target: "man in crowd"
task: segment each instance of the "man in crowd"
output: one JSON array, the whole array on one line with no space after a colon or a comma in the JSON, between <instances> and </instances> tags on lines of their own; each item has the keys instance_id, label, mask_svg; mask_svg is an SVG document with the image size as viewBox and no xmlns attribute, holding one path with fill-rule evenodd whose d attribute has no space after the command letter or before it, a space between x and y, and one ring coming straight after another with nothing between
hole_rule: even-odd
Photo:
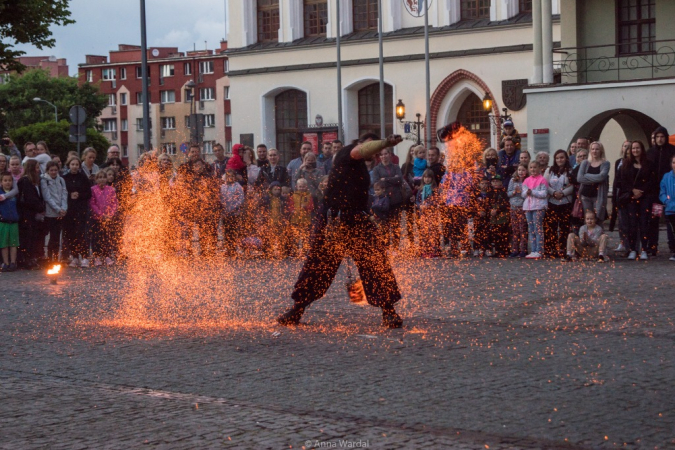
<instances>
[{"instance_id":1,"label":"man in crowd","mask_svg":"<svg viewBox=\"0 0 675 450\"><path fill-rule=\"evenodd\" d=\"M29 159L37 160L40 166L42 173L45 173L47 163L48 163L52 160L51 156L45 153L39 154L36 145L32 142L29 141L24 144L24 152L25 156L22 161L22 164L26 165L25 164ZM10 155L16 155L21 157L21 154L13 143L10 143Z\"/></svg>"},{"instance_id":2,"label":"man in crowd","mask_svg":"<svg viewBox=\"0 0 675 450\"><path fill-rule=\"evenodd\" d=\"M288 175L289 179L292 180L295 174L303 163L304 156L312 150L312 144L306 141L301 144L299 157L290 161L287 167ZM294 183L292 183L292 188L295 189Z\"/></svg>"},{"instance_id":3,"label":"man in crowd","mask_svg":"<svg viewBox=\"0 0 675 450\"><path fill-rule=\"evenodd\" d=\"M220 144L218 143L213 146L213 151L215 158L211 166L214 176L221 179L225 173L227 163L229 158L225 156L225 148Z\"/></svg>"},{"instance_id":4,"label":"man in crowd","mask_svg":"<svg viewBox=\"0 0 675 450\"><path fill-rule=\"evenodd\" d=\"M660 126L653 132L654 140L654 145L647 152L647 158L656 169L657 183L660 183L666 173L671 172L671 161L675 153L675 147L668 142L669 136L667 129ZM659 236L659 225L660 217L651 217L649 225L648 234L650 245L648 252L652 256L657 256ZM668 237L668 242L675 242L675 236L672 231L671 227L667 227ZM656 203L661 203L657 198Z\"/></svg>"},{"instance_id":5,"label":"man in crowd","mask_svg":"<svg viewBox=\"0 0 675 450\"><path fill-rule=\"evenodd\" d=\"M440 151L438 147L434 146L429 148L427 152L427 168L433 171L437 185L440 185L442 178L446 171L445 167L440 161Z\"/></svg>"},{"instance_id":6,"label":"man in crowd","mask_svg":"<svg viewBox=\"0 0 675 450\"><path fill-rule=\"evenodd\" d=\"M262 187L266 190L272 182L278 182L282 186L290 186L290 180L287 169L279 164L279 153L277 149L273 148L268 151L269 164L261 168L260 175L256 182L257 185Z\"/></svg>"},{"instance_id":7,"label":"man in crowd","mask_svg":"<svg viewBox=\"0 0 675 450\"><path fill-rule=\"evenodd\" d=\"M317 157L317 167L322 167L327 175L332 167L333 159L333 143L330 141L324 141L322 146L322 150L321 154Z\"/></svg>"},{"instance_id":8,"label":"man in crowd","mask_svg":"<svg viewBox=\"0 0 675 450\"><path fill-rule=\"evenodd\" d=\"M268 149L266 145L264 144L259 144L256 149L256 153L257 159L256 163L258 167L262 168L269 165L268 153Z\"/></svg>"},{"instance_id":9,"label":"man in crowd","mask_svg":"<svg viewBox=\"0 0 675 450\"><path fill-rule=\"evenodd\" d=\"M108 148L106 161L100 166L101 169L106 168L110 166L110 162L114 159L121 160L121 152L119 146L114 144ZM119 173L123 174L123 175L128 173L128 168L123 164L118 169Z\"/></svg>"},{"instance_id":10,"label":"man in crowd","mask_svg":"<svg viewBox=\"0 0 675 450\"><path fill-rule=\"evenodd\" d=\"M577 151L583 148L584 149L589 150L590 140L589 138L585 137L579 137L577 140L576 145L576 149Z\"/></svg>"},{"instance_id":11,"label":"man in crowd","mask_svg":"<svg viewBox=\"0 0 675 450\"><path fill-rule=\"evenodd\" d=\"M337 140L332 141L332 154L335 155L342 149L343 145L342 141L338 140L340 139L335 139Z\"/></svg>"},{"instance_id":12,"label":"man in crowd","mask_svg":"<svg viewBox=\"0 0 675 450\"><path fill-rule=\"evenodd\" d=\"M502 170L504 186L508 188L508 184L511 179L513 174L519 165L520 151L516 149L513 139L507 136L503 139L504 145L504 149L500 150L498 155L499 157L499 163Z\"/></svg>"},{"instance_id":13,"label":"man in crowd","mask_svg":"<svg viewBox=\"0 0 675 450\"><path fill-rule=\"evenodd\" d=\"M536 160L539 164L542 169L543 170L544 170L549 167L550 157L549 153L547 152L538 152L536 156Z\"/></svg>"}]
</instances>

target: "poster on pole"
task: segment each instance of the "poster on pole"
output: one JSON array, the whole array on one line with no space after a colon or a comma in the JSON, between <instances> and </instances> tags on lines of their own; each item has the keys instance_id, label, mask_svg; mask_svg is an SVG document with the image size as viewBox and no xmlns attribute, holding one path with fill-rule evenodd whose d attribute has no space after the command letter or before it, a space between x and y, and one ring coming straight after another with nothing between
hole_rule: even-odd
<instances>
[{"instance_id":1,"label":"poster on pole","mask_svg":"<svg viewBox=\"0 0 675 450\"><path fill-rule=\"evenodd\" d=\"M408 13L415 17L419 18L424 16L425 4L428 4L426 8L427 10L433 0L402 0L406 9Z\"/></svg>"}]
</instances>

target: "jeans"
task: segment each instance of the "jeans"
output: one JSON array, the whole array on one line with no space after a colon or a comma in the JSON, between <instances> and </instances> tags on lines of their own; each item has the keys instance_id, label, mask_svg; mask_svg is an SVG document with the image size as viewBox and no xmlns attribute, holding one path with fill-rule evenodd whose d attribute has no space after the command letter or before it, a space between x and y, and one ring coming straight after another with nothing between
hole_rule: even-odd
<instances>
[{"instance_id":1,"label":"jeans","mask_svg":"<svg viewBox=\"0 0 675 450\"><path fill-rule=\"evenodd\" d=\"M546 210L542 210L526 211L526 215L528 226L528 233L530 248L532 252L543 253L544 249L543 247L544 243L543 223Z\"/></svg>"},{"instance_id":2,"label":"jeans","mask_svg":"<svg viewBox=\"0 0 675 450\"><path fill-rule=\"evenodd\" d=\"M668 236L668 243L671 254L675 255L675 215L666 215L667 230Z\"/></svg>"}]
</instances>

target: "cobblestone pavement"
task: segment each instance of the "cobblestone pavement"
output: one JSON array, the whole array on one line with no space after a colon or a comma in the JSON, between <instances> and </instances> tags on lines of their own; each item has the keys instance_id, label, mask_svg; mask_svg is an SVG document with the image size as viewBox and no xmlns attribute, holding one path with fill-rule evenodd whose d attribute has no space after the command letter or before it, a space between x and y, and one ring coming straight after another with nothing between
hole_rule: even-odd
<instances>
[{"instance_id":1,"label":"cobblestone pavement","mask_svg":"<svg viewBox=\"0 0 675 450\"><path fill-rule=\"evenodd\" d=\"M58 286L50 285L41 272L0 273L0 448L221 448L360 448L556 449L675 448L675 264L662 257L645 263L618 259L607 264L512 260L398 260L394 265L405 298L400 305L406 328L387 332L380 328L378 309L348 304L343 286L344 270L325 298L311 306L301 327L287 329L275 326L272 318L289 304L288 297L300 260L274 262L254 260L224 261L216 271L201 270L198 263L181 271L180 282L200 286L197 296L169 322L129 326L114 321L121 299L137 277L119 269L66 270ZM210 322L215 310L222 322Z\"/></svg>"}]
</instances>

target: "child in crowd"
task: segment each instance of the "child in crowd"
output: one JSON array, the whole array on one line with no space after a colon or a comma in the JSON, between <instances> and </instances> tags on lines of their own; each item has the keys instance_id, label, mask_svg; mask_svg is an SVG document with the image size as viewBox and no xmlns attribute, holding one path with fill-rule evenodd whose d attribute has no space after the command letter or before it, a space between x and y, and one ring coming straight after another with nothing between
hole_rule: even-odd
<instances>
[{"instance_id":1,"label":"child in crowd","mask_svg":"<svg viewBox=\"0 0 675 450\"><path fill-rule=\"evenodd\" d=\"M294 245L294 250L297 250L299 242L302 249L302 254L306 254L309 249L309 238L311 222L311 214L314 208L312 197L309 191L307 180L303 179L299 179L296 184L296 191L290 196L289 203L290 219Z\"/></svg>"},{"instance_id":2,"label":"child in crowd","mask_svg":"<svg viewBox=\"0 0 675 450\"><path fill-rule=\"evenodd\" d=\"M107 174L103 171L99 171L95 176L95 184L91 189L92 194L89 204L91 211L91 224L92 248L95 259L94 262L95 266L108 265L114 264L112 257L112 241L111 228L112 220L118 208L118 204L114 188L107 185L108 181Z\"/></svg>"},{"instance_id":3,"label":"child in crowd","mask_svg":"<svg viewBox=\"0 0 675 450\"><path fill-rule=\"evenodd\" d=\"M415 184L420 184L424 172L427 168L426 151L425 146L419 145L414 149L415 157L413 163L413 179Z\"/></svg>"},{"instance_id":4,"label":"child in crowd","mask_svg":"<svg viewBox=\"0 0 675 450\"><path fill-rule=\"evenodd\" d=\"M583 258L597 258L598 263L605 263L605 253L608 237L604 232L602 226L597 224L597 220L595 212L591 209L585 211L584 219L585 223L580 228L578 236L573 233L568 234L566 261L577 260L577 253Z\"/></svg>"},{"instance_id":5,"label":"child in crowd","mask_svg":"<svg viewBox=\"0 0 675 450\"><path fill-rule=\"evenodd\" d=\"M18 225L19 219L16 196L5 198L5 194L8 194L12 190L15 183L12 173L4 172L0 175L0 191L3 195L0 201L0 246L2 257L1 272L14 272L17 268L17 250L19 246L19 229Z\"/></svg>"},{"instance_id":6,"label":"child in crowd","mask_svg":"<svg viewBox=\"0 0 675 450\"><path fill-rule=\"evenodd\" d=\"M529 177L524 180L521 195L524 199L523 206L526 215L528 226L528 235L531 249L531 253L525 257L529 259L540 259L544 251L543 245L544 239L543 221L548 204L548 185L545 178L541 174L541 165L536 161L531 161L529 167Z\"/></svg>"},{"instance_id":7,"label":"child in crowd","mask_svg":"<svg viewBox=\"0 0 675 450\"><path fill-rule=\"evenodd\" d=\"M490 180L484 176L479 183L479 191L476 200L476 214L473 219L474 247L473 256L482 256L486 254L490 257L489 244L490 240L489 235L490 219L489 208Z\"/></svg>"},{"instance_id":8,"label":"child in crowd","mask_svg":"<svg viewBox=\"0 0 675 450\"><path fill-rule=\"evenodd\" d=\"M509 119L504 122L502 129L502 134L500 140L500 149L503 149L505 145L504 143L506 138L511 138L517 150L521 149L521 138L517 129L515 129L513 121Z\"/></svg>"},{"instance_id":9,"label":"child in crowd","mask_svg":"<svg viewBox=\"0 0 675 450\"><path fill-rule=\"evenodd\" d=\"M57 262L59 258L59 254L63 219L66 215L68 207L68 193L64 179L59 175L60 171L59 163L51 161L46 164L46 172L41 179L41 191L46 205L45 220L49 235L48 252L48 259L52 262Z\"/></svg>"},{"instance_id":10,"label":"child in crowd","mask_svg":"<svg viewBox=\"0 0 675 450\"><path fill-rule=\"evenodd\" d=\"M370 220L374 223L379 224L387 220L390 208L390 203L385 184L381 181L376 181L373 186L374 190L374 196L371 207L372 215L371 213Z\"/></svg>"},{"instance_id":11,"label":"child in crowd","mask_svg":"<svg viewBox=\"0 0 675 450\"><path fill-rule=\"evenodd\" d=\"M492 257L503 258L509 256L509 238L510 234L509 211L509 199L500 174L495 174L491 180L491 184L492 190L489 194L489 208L490 218L489 233L490 245L493 249Z\"/></svg>"},{"instance_id":12,"label":"child in crowd","mask_svg":"<svg viewBox=\"0 0 675 450\"><path fill-rule=\"evenodd\" d=\"M67 161L66 166L68 172L62 176L64 180L68 194L68 204L67 213L63 220L63 246L65 250L65 254L73 258L69 266L75 268L80 267L89 268L88 252L88 246L85 238L87 231L87 218L89 206L88 207L92 192L90 182L87 176L80 170L81 162L77 156L73 156Z\"/></svg>"},{"instance_id":13,"label":"child in crowd","mask_svg":"<svg viewBox=\"0 0 675 450\"><path fill-rule=\"evenodd\" d=\"M12 155L9 160L9 171L16 182L20 179L23 175L24 170L22 166L21 158L15 155Z\"/></svg>"},{"instance_id":14,"label":"child in crowd","mask_svg":"<svg viewBox=\"0 0 675 450\"><path fill-rule=\"evenodd\" d=\"M439 256L441 252L440 248L438 210L437 205L437 186L435 174L431 169L427 169L423 174L421 186L417 191L416 198L416 206L419 217L418 222L420 255L424 258L431 258Z\"/></svg>"},{"instance_id":15,"label":"child in crowd","mask_svg":"<svg viewBox=\"0 0 675 450\"><path fill-rule=\"evenodd\" d=\"M512 253L508 256L512 258L519 257L523 258L527 256L528 242L528 232L526 215L523 206L524 200L522 196L522 183L528 176L528 169L527 165L520 164L509 183L507 191L507 196L509 197L510 207L511 242Z\"/></svg>"},{"instance_id":16,"label":"child in crowd","mask_svg":"<svg viewBox=\"0 0 675 450\"><path fill-rule=\"evenodd\" d=\"M320 180L317 191L316 199L315 212L315 216L321 214L323 209L325 193L328 186L328 175L324 175Z\"/></svg>"},{"instance_id":17,"label":"child in crowd","mask_svg":"<svg viewBox=\"0 0 675 450\"><path fill-rule=\"evenodd\" d=\"M675 155L671 159L671 166L672 170L664 175L660 185L660 192L659 199L664 206L666 222L669 231L668 236L668 243L671 254L670 261L675 261Z\"/></svg>"},{"instance_id":18,"label":"child in crowd","mask_svg":"<svg viewBox=\"0 0 675 450\"><path fill-rule=\"evenodd\" d=\"M287 205L281 197L282 186L278 181L272 181L269 186L267 195L263 197L262 204L263 211L266 218L266 231L263 241L263 246L267 255L278 257L282 257L286 256L289 250L287 235Z\"/></svg>"},{"instance_id":19,"label":"child in crowd","mask_svg":"<svg viewBox=\"0 0 675 450\"><path fill-rule=\"evenodd\" d=\"M226 169L224 176L223 176L225 183L221 185L220 192L220 198L222 206L222 222L223 244L226 256L231 256L235 254L240 228L241 216L245 195L243 188L236 180L237 171L230 169Z\"/></svg>"}]
</instances>

